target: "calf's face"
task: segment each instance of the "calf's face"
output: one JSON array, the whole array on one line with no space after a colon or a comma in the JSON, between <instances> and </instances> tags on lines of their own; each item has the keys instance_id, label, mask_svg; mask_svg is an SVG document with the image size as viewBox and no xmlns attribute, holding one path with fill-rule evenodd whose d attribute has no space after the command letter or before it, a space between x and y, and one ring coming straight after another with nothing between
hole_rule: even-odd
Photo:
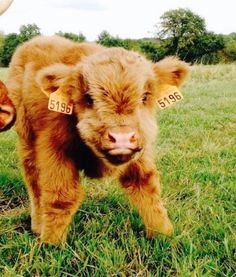
<instances>
[{"instance_id":1,"label":"calf's face","mask_svg":"<svg viewBox=\"0 0 236 277\"><path fill-rule=\"evenodd\" d=\"M78 119L77 128L80 135L84 141L94 152L99 157L103 159L110 164L117 165L122 164L139 157L145 149L149 148L155 138L156 130L156 124L154 114L156 104L156 100L161 92L162 85L166 84L179 86L185 77L188 70L186 64L173 58L168 58L158 63L154 64L144 58L137 53L117 48L106 49L100 53L84 58L80 63L73 67L60 64L50 66L42 70L38 74L37 79L41 89L48 94L53 92L59 90L73 103L74 111Z\"/></svg>"}]
</instances>

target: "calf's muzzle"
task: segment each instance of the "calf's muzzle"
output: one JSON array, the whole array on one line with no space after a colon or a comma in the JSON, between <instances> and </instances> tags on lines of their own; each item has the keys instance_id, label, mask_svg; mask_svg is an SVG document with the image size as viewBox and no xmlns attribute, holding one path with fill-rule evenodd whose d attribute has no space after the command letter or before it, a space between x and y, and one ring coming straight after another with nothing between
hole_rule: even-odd
<instances>
[{"instance_id":1,"label":"calf's muzzle","mask_svg":"<svg viewBox=\"0 0 236 277\"><path fill-rule=\"evenodd\" d=\"M105 133L103 139L103 152L108 161L112 163L113 164L121 164L126 162L133 158L133 157L135 153L140 151L141 149L138 144L138 136L136 131L134 128L127 126L115 126L117 127L108 128Z\"/></svg>"}]
</instances>

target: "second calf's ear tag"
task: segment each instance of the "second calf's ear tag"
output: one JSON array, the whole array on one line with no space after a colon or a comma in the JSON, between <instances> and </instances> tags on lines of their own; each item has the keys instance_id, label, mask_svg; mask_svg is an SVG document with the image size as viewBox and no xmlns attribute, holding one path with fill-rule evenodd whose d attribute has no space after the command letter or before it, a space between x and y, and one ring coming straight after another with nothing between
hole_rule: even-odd
<instances>
[{"instance_id":1,"label":"second calf's ear tag","mask_svg":"<svg viewBox=\"0 0 236 277\"><path fill-rule=\"evenodd\" d=\"M170 106L171 105L176 103L182 100L183 99L183 95L182 94L178 88L178 87L170 85L165 85L160 88L160 92L161 96L157 99L157 103L160 109L164 109Z\"/></svg>"},{"instance_id":2,"label":"second calf's ear tag","mask_svg":"<svg viewBox=\"0 0 236 277\"><path fill-rule=\"evenodd\" d=\"M70 115L73 111L73 106L70 102L67 96L59 89L58 90L50 94L49 97L48 108L49 110L61 113Z\"/></svg>"}]
</instances>

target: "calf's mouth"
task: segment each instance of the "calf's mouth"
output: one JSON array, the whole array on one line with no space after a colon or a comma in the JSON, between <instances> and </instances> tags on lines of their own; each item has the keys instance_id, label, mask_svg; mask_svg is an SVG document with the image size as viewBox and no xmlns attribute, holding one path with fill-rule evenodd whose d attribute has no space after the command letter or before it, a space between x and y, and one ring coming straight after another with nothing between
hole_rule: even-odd
<instances>
[{"instance_id":1,"label":"calf's mouth","mask_svg":"<svg viewBox=\"0 0 236 277\"><path fill-rule=\"evenodd\" d=\"M141 148L129 149L131 148L114 148L110 149L104 150L103 151L104 156L108 162L114 165L121 165L130 161L135 158L136 154L141 151Z\"/></svg>"}]
</instances>

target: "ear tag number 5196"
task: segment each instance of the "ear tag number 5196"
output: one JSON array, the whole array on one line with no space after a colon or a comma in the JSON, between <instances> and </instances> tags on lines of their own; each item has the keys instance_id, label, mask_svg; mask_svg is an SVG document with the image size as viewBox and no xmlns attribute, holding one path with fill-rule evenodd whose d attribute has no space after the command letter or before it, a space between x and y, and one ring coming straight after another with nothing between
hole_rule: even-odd
<instances>
[{"instance_id":1,"label":"ear tag number 5196","mask_svg":"<svg viewBox=\"0 0 236 277\"><path fill-rule=\"evenodd\" d=\"M183 99L183 95L182 94L176 86L166 86L162 92L162 96L161 97L157 99L157 103L160 108L163 109L164 109L175 103L180 101Z\"/></svg>"},{"instance_id":2,"label":"ear tag number 5196","mask_svg":"<svg viewBox=\"0 0 236 277\"><path fill-rule=\"evenodd\" d=\"M49 96L48 108L49 110L65 114L69 114L68 115L72 114L73 109L73 105L69 103L67 97L60 92L61 91L58 91L51 93Z\"/></svg>"}]
</instances>

